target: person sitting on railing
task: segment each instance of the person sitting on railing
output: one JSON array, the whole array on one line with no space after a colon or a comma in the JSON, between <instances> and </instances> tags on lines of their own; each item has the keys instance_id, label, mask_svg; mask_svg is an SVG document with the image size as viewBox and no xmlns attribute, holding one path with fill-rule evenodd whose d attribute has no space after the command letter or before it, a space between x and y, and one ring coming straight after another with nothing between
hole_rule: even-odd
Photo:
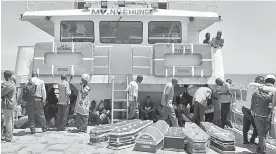
<instances>
[{"instance_id":1,"label":"person sitting on railing","mask_svg":"<svg viewBox=\"0 0 276 154\"><path fill-rule=\"evenodd\" d=\"M210 39L210 33L208 31L205 35L205 39L203 40L203 44L210 44L211 40Z\"/></svg>"},{"instance_id":2,"label":"person sitting on railing","mask_svg":"<svg viewBox=\"0 0 276 154\"><path fill-rule=\"evenodd\" d=\"M217 36L216 37L212 39L211 44L210 42L211 47L216 48L220 48L218 47L222 48L224 45L224 39L220 38L222 37L222 31L218 31L217 34Z\"/></svg>"},{"instance_id":3,"label":"person sitting on railing","mask_svg":"<svg viewBox=\"0 0 276 154\"><path fill-rule=\"evenodd\" d=\"M264 77L260 76L257 76L254 83L249 83L248 87L247 88L247 96L246 100L243 105L242 109L243 117L243 144L247 144L251 143L255 144L255 140L258 135L256 128L256 127L253 116L252 116L250 108L251 108L251 99L253 94L256 90L256 89L264 84ZM252 125L254 129L253 128L253 133L251 137L250 142L248 142L248 132L250 128L251 124Z\"/></svg>"}]
</instances>

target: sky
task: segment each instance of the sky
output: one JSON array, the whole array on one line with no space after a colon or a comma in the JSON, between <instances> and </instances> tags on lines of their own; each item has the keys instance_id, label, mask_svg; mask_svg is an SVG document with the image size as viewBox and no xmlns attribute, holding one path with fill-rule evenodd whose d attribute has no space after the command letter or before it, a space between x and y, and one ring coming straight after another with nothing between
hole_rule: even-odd
<instances>
[{"instance_id":1,"label":"sky","mask_svg":"<svg viewBox=\"0 0 276 154\"><path fill-rule=\"evenodd\" d=\"M223 21L215 24L200 33L201 40L203 40L206 32L210 32L214 36L218 30L222 30L225 41L223 49L223 55L225 74L248 74L271 73L276 73L276 52L275 48L276 34L276 1L216 1L215 3L218 7L216 11L218 14L222 16ZM24 1L2 1L1 10L1 70L8 69L15 70L15 66L17 50L17 46L34 46L36 42L52 42L53 38L41 30L29 23L24 21L25 22L19 20L20 15L25 11Z\"/></svg>"}]
</instances>

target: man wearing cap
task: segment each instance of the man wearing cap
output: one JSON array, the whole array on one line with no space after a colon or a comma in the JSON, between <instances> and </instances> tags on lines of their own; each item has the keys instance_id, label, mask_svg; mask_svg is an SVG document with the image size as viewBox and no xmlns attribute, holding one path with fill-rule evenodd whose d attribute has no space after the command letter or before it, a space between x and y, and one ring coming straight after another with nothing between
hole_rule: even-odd
<instances>
[{"instance_id":1,"label":"man wearing cap","mask_svg":"<svg viewBox=\"0 0 276 154\"><path fill-rule=\"evenodd\" d=\"M259 76L255 78L255 82L253 83L249 83L248 87L247 88L247 95L246 100L243 105L242 110L244 116L243 117L243 144L247 144L252 143L250 144L255 144L255 140L258 135L256 127L253 116L252 117L251 110L251 101L253 93L257 90L257 88L263 85L264 83L264 77L260 76ZM251 137L250 142L248 142L248 132L250 128L251 124L252 125L254 129L253 128L253 133Z\"/></svg>"},{"instance_id":2,"label":"man wearing cap","mask_svg":"<svg viewBox=\"0 0 276 154\"><path fill-rule=\"evenodd\" d=\"M59 131L63 131L65 129L67 122L68 115L69 111L70 98L69 97L71 93L70 86L65 75L62 75L61 78L61 83L59 85L59 99L57 104L58 104L57 121L57 128Z\"/></svg>"},{"instance_id":3,"label":"man wearing cap","mask_svg":"<svg viewBox=\"0 0 276 154\"><path fill-rule=\"evenodd\" d=\"M31 133L34 134L36 130L35 129L35 115L37 115L42 128L43 133L44 132L47 131L45 116L44 112L44 108L43 108L46 102L46 93L44 81L38 78L38 74L37 72L33 72L32 75L32 77L30 81L36 85L36 88L35 97L32 103L29 103L27 107L28 118L30 126Z\"/></svg>"},{"instance_id":4,"label":"man wearing cap","mask_svg":"<svg viewBox=\"0 0 276 154\"><path fill-rule=\"evenodd\" d=\"M143 76L139 75L138 75L135 81L131 81L130 84L129 84L127 89L129 101L129 111L128 118L131 119L134 117L135 119L139 119L139 110L138 105L139 107L138 98L138 92L139 88L138 84L142 82L143 80Z\"/></svg>"},{"instance_id":5,"label":"man wearing cap","mask_svg":"<svg viewBox=\"0 0 276 154\"><path fill-rule=\"evenodd\" d=\"M257 131L259 136L259 143L257 147L257 153L264 154L266 153L266 138L267 134L271 127L271 123L272 115L275 105L276 101L276 92L275 81L276 79L274 75L267 75L265 79L265 83L263 87L262 88L267 91L270 91L272 94L272 101L270 106L269 107L271 110L270 114L266 117L258 115L253 112L254 119L256 126Z\"/></svg>"}]
</instances>

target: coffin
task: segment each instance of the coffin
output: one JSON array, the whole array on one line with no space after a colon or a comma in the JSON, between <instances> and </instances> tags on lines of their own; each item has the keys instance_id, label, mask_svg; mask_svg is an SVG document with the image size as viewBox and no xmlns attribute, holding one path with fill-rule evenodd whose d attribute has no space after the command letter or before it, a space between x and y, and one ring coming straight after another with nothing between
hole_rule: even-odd
<instances>
[{"instance_id":1,"label":"coffin","mask_svg":"<svg viewBox=\"0 0 276 154\"><path fill-rule=\"evenodd\" d=\"M150 120L146 120L144 121L136 121L133 123L119 127L111 131L109 137L109 144L108 148L116 150L127 148L133 146L135 142L136 137L137 137L139 132L144 128L152 124L154 122Z\"/></svg>"},{"instance_id":2,"label":"coffin","mask_svg":"<svg viewBox=\"0 0 276 154\"><path fill-rule=\"evenodd\" d=\"M184 151L185 145L185 135L182 127L170 127L166 133L164 139L164 150L180 152Z\"/></svg>"},{"instance_id":3,"label":"coffin","mask_svg":"<svg viewBox=\"0 0 276 154\"><path fill-rule=\"evenodd\" d=\"M109 136L109 133L113 130L119 127L133 123L138 121L142 121L138 119L134 119L136 120L129 120L123 121L116 123L104 125L99 125L90 130L90 143L97 143L107 141Z\"/></svg>"},{"instance_id":4,"label":"coffin","mask_svg":"<svg viewBox=\"0 0 276 154\"><path fill-rule=\"evenodd\" d=\"M211 123L207 122L201 122L201 125L203 129L204 130L211 136L210 147L212 149L215 151L223 154L224 153L231 153L235 154L235 137L233 133L228 130L223 129Z\"/></svg>"},{"instance_id":5,"label":"coffin","mask_svg":"<svg viewBox=\"0 0 276 154\"><path fill-rule=\"evenodd\" d=\"M155 153L161 148L163 147L164 134L166 133L169 127L169 126L165 121L161 120L160 120L155 123L143 129L143 130L140 134L135 141L135 144L134 151L148 152Z\"/></svg>"},{"instance_id":6,"label":"coffin","mask_svg":"<svg viewBox=\"0 0 276 154\"><path fill-rule=\"evenodd\" d=\"M190 154L200 154L207 153L209 149L210 140L210 136L197 125L194 123L185 123L184 133L186 137L187 145L186 143L185 150Z\"/></svg>"}]
</instances>

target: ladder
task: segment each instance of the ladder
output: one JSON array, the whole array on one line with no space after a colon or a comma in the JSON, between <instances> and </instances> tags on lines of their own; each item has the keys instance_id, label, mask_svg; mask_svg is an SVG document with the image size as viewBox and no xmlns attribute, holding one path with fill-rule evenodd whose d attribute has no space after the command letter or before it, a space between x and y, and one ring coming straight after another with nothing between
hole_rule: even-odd
<instances>
[{"instance_id":1,"label":"ladder","mask_svg":"<svg viewBox=\"0 0 276 154\"><path fill-rule=\"evenodd\" d=\"M117 112L125 112L126 114L126 121L128 118L128 110L129 104L127 91L125 90L128 88L122 89L124 90L115 89L115 78L113 75L112 80L112 92L111 96L112 94L111 104L112 102L111 107L111 123L118 122L123 120L125 119L114 119L114 113ZM123 106L125 102L126 104L126 108L117 109L113 106L117 103L122 103L122 107ZM115 98L115 94L118 93L125 93L126 98ZM126 84L128 87L128 77L126 77Z\"/></svg>"}]
</instances>

